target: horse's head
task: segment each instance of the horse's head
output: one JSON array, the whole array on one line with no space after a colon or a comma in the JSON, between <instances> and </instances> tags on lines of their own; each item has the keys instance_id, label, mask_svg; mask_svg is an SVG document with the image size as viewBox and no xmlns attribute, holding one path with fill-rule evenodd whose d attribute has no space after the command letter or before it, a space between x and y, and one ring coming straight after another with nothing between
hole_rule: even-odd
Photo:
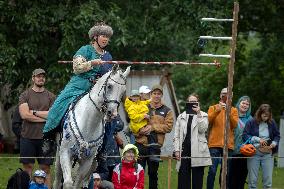
<instances>
[{"instance_id":1,"label":"horse's head","mask_svg":"<svg viewBox=\"0 0 284 189\"><path fill-rule=\"evenodd\" d=\"M112 70L106 74L101 78L104 82L101 86L100 94L102 91L103 95L102 110L107 116L109 118L118 114L118 108L120 104L122 97L125 93L126 89L126 79L128 75L130 72L130 66L123 72L122 70L117 67L119 66L114 66Z\"/></svg>"}]
</instances>

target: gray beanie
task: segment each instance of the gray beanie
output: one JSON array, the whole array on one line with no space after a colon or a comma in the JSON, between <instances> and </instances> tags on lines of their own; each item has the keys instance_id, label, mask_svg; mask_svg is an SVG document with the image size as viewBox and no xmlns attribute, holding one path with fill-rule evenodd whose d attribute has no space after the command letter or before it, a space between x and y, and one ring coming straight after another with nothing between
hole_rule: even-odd
<instances>
[{"instance_id":1,"label":"gray beanie","mask_svg":"<svg viewBox=\"0 0 284 189\"><path fill-rule=\"evenodd\" d=\"M111 37L113 34L113 29L109 26L103 23L99 23L95 25L89 30L88 34L91 41L92 40L93 40L95 36L104 35L108 36L106 37Z\"/></svg>"}]
</instances>

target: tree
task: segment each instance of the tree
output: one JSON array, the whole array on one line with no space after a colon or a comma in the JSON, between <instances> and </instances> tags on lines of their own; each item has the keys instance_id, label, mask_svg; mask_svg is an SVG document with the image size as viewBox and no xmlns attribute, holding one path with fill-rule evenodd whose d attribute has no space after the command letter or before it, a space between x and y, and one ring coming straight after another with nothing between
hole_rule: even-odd
<instances>
[{"instance_id":1,"label":"tree","mask_svg":"<svg viewBox=\"0 0 284 189\"><path fill-rule=\"evenodd\" d=\"M1 21L0 47L1 49L0 62L2 94L1 101L5 103L7 107L16 103L18 94L26 87L31 76L31 72L34 68L41 67L48 71L48 88L56 93L60 91L69 79L72 73L71 67L67 65L58 65L57 60L71 60L74 53L82 45L88 43L87 31L95 22L104 20L114 28L114 34L109 48L115 60L176 61L182 60L191 61L212 61L212 59L200 59L197 55L201 52L228 54L229 50L228 42L209 41L204 49L197 45L198 36L202 35L225 36L231 35L231 28L230 23L201 23L199 18L208 17L228 18L232 17L233 1L212 0L208 1L197 0L191 1L180 0L166 1L119 1L115 0L109 1L51 1L22 1L6 0L0 1ZM271 103L277 114L281 108L277 106L282 100L281 96L283 83L283 26L282 21L284 17L283 8L283 1L260 0L256 2L240 1L239 35L237 43L234 95L234 100L245 93L252 97L254 110L260 103L265 101ZM197 68L176 66L172 67L174 81L178 98L183 100L190 91L197 91L200 95L205 108L217 100L220 89L227 85L227 79L226 68L227 60L219 60L224 64L220 69L210 68ZM134 69L162 69L156 66L135 66ZM264 97L269 94L269 98ZM265 74L261 74L264 70Z\"/></svg>"}]
</instances>

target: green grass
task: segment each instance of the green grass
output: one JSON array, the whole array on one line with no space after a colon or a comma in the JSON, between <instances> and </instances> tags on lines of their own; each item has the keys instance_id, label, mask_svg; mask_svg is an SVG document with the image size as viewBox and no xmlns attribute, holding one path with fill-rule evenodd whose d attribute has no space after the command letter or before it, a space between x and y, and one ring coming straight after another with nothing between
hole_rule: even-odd
<instances>
[{"instance_id":1,"label":"green grass","mask_svg":"<svg viewBox=\"0 0 284 189\"><path fill-rule=\"evenodd\" d=\"M7 184L8 179L15 171L18 167L21 167L21 164L19 162L18 155L12 154L0 154L0 185L0 189L5 189ZM160 164L159 171L159 178L158 185L159 183L159 188L166 189L167 189L168 185L168 161L165 160L164 162ZM273 175L273 188L275 189L279 189L284 188L284 168L274 168ZM171 174L171 188L173 189L177 188L177 173L175 169L175 161L172 161ZM217 189L220 188L218 182L219 174L219 170L218 172L215 181L215 187L213 187ZM206 180L208 169L205 169L204 180L204 184L203 188L205 189L206 187ZM145 188L148 188L148 177L146 173L145 178ZM261 186L261 179L259 179L259 188L263 188ZM14 157L12 158L1 158L2 157ZM261 175L259 175L259 178L261 178ZM145 172L147 173L147 169Z\"/></svg>"}]
</instances>

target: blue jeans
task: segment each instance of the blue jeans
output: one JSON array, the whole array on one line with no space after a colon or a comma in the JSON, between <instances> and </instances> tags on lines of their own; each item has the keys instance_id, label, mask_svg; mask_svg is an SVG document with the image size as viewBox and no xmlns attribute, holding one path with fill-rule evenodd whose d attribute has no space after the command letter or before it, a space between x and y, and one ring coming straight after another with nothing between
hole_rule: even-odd
<instances>
[{"instance_id":1,"label":"blue jeans","mask_svg":"<svg viewBox=\"0 0 284 189\"><path fill-rule=\"evenodd\" d=\"M217 170L218 166L218 165L222 163L223 152L223 148L214 147L210 148L209 149L211 158L212 156L212 165L210 166L209 167L207 179L207 189L214 189L214 183ZM230 159L228 160L227 169L227 174L226 178L227 188L229 188L228 185L229 178L228 176L230 164ZM229 158L232 154L232 150L229 150L228 153ZM221 182L221 169L220 172L219 182ZM220 158L213 158L215 157L222 157Z\"/></svg>"},{"instance_id":2,"label":"blue jeans","mask_svg":"<svg viewBox=\"0 0 284 189\"><path fill-rule=\"evenodd\" d=\"M257 150L256 154L252 157L254 158L250 158L247 160L248 174L249 189L255 189L257 188L259 167L261 166L262 170L262 176L263 188L266 189L270 188L272 187L272 183L273 163L273 158L272 154L266 154L262 153Z\"/></svg>"}]
</instances>

